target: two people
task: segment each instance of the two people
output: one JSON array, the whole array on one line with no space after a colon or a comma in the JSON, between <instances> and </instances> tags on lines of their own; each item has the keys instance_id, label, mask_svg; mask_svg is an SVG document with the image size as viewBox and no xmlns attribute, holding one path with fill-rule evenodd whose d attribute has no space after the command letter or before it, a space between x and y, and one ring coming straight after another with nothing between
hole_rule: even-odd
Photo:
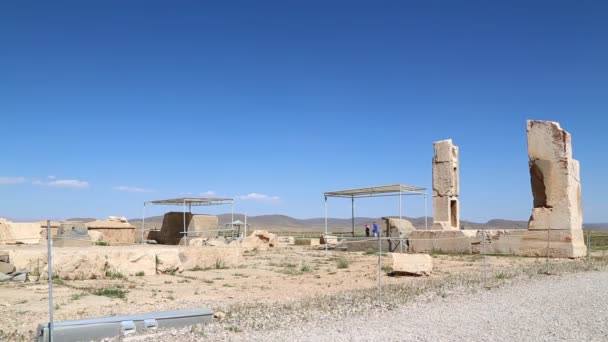
<instances>
[{"instance_id":1,"label":"two people","mask_svg":"<svg viewBox=\"0 0 608 342\"><path fill-rule=\"evenodd\" d=\"M374 237L378 237L379 235L379 228L376 222L374 220L373 225L372 232ZM366 237L369 237L370 235L370 227L366 223L365 228Z\"/></svg>"}]
</instances>

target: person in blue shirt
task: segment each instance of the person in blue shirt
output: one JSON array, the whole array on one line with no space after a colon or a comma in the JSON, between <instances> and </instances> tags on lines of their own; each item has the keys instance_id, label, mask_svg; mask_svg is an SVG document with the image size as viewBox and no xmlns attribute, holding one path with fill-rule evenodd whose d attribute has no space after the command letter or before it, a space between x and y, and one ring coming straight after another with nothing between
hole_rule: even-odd
<instances>
[{"instance_id":1,"label":"person in blue shirt","mask_svg":"<svg viewBox=\"0 0 608 342\"><path fill-rule=\"evenodd\" d=\"M379 229L377 224L374 220L373 225L373 230L372 228L373 235L374 237L378 237L379 235Z\"/></svg>"}]
</instances>

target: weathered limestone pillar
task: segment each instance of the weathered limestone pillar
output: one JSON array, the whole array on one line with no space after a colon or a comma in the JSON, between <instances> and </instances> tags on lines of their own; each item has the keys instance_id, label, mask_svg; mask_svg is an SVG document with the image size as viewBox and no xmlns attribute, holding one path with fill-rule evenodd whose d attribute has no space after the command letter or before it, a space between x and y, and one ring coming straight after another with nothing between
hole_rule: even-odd
<instances>
[{"instance_id":1,"label":"weathered limestone pillar","mask_svg":"<svg viewBox=\"0 0 608 342\"><path fill-rule=\"evenodd\" d=\"M433 202L434 222L432 228L434 230L459 230L459 220L460 222L458 195L459 195L459 162L458 147L453 145L452 139L439 141L434 143L433 174Z\"/></svg>"},{"instance_id":2,"label":"weathered limestone pillar","mask_svg":"<svg viewBox=\"0 0 608 342\"><path fill-rule=\"evenodd\" d=\"M542 235L542 231L546 231L549 238L550 256L558 256L577 257L586 255L586 248L584 242L582 227L582 210L581 197L580 166L578 161L572 158L571 135L560 127L558 122L528 120L527 125L527 136L530 174L534 205L528 227L530 232L536 231Z\"/></svg>"}]
</instances>

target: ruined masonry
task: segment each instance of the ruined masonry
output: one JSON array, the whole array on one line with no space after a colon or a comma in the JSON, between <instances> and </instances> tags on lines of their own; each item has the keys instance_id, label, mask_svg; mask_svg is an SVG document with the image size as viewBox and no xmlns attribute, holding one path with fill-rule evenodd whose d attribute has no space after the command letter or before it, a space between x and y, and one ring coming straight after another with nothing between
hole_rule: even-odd
<instances>
[{"instance_id":1,"label":"ruined masonry","mask_svg":"<svg viewBox=\"0 0 608 342\"><path fill-rule=\"evenodd\" d=\"M580 169L579 162L572 157L571 135L560 127L558 122L528 120L527 125L527 135L529 162L533 200L533 208L528 227L529 231L546 231L554 245L548 253L562 256L575 257L585 256L586 250L582 228L582 215Z\"/></svg>"},{"instance_id":2,"label":"ruined masonry","mask_svg":"<svg viewBox=\"0 0 608 342\"><path fill-rule=\"evenodd\" d=\"M457 146L454 146L451 139L439 141L434 143L434 152L432 172L433 180L433 202L434 222L432 228L434 230L456 230L460 229L459 220L460 222L458 195L459 195L459 151Z\"/></svg>"}]
</instances>

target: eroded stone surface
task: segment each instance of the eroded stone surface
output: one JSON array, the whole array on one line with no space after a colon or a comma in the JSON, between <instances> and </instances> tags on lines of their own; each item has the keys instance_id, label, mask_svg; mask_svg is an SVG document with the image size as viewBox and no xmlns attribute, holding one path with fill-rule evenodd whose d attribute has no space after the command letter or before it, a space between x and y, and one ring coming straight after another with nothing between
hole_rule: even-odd
<instances>
[{"instance_id":1,"label":"eroded stone surface","mask_svg":"<svg viewBox=\"0 0 608 342\"><path fill-rule=\"evenodd\" d=\"M404 237L408 235L408 234L416 229L411 222L405 219L383 217L382 219L385 223L385 229L384 236L393 236Z\"/></svg>"},{"instance_id":2,"label":"eroded stone surface","mask_svg":"<svg viewBox=\"0 0 608 342\"><path fill-rule=\"evenodd\" d=\"M571 135L560 127L558 122L530 120L527 123L527 135L530 175L533 198L533 207L528 228L530 232L528 236L535 236L531 232L544 231L559 231L555 233L549 232L549 246L553 242L556 247L553 253L550 246L549 255L576 257L585 256L586 250L583 239L577 238L582 235L582 214L580 168L579 162L572 157ZM534 250L538 244L535 239L522 240L522 248ZM569 237L564 240L564 236Z\"/></svg>"},{"instance_id":3,"label":"eroded stone surface","mask_svg":"<svg viewBox=\"0 0 608 342\"><path fill-rule=\"evenodd\" d=\"M18 223L10 221L6 219L0 218L0 245L5 244L38 244L40 241L40 225L37 223Z\"/></svg>"},{"instance_id":4,"label":"eroded stone surface","mask_svg":"<svg viewBox=\"0 0 608 342\"><path fill-rule=\"evenodd\" d=\"M458 230L460 227L459 222L460 218L458 197L459 193L459 154L458 147L453 144L451 139L439 141L434 143L433 173L433 203L434 219L433 230Z\"/></svg>"},{"instance_id":5,"label":"eroded stone surface","mask_svg":"<svg viewBox=\"0 0 608 342\"><path fill-rule=\"evenodd\" d=\"M412 275L423 276L428 276L432 273L433 267L433 262L432 257L428 254L411 254L395 253L391 253L392 261L393 261L392 268L393 273L398 274Z\"/></svg>"}]
</instances>

